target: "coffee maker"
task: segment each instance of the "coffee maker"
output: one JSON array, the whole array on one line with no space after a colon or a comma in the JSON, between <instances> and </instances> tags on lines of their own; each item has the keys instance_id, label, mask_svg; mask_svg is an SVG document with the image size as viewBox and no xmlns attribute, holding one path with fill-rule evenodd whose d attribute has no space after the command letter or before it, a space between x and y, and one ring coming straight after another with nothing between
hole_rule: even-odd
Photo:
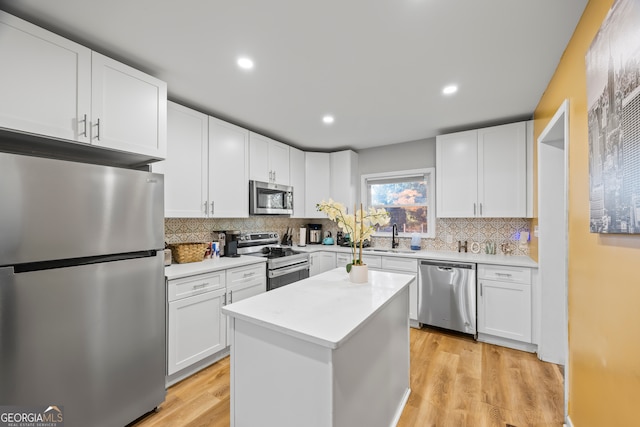
<instances>
[{"instance_id":1,"label":"coffee maker","mask_svg":"<svg viewBox=\"0 0 640 427\"><path fill-rule=\"evenodd\" d=\"M237 246L238 240L242 232L235 230L231 231L220 232L224 234L224 251L222 256L229 257L238 257L237 250Z\"/></svg>"},{"instance_id":2,"label":"coffee maker","mask_svg":"<svg viewBox=\"0 0 640 427\"><path fill-rule=\"evenodd\" d=\"M307 228L308 232L308 239L307 239L309 244L321 244L323 239L322 230L322 225L320 224L308 224Z\"/></svg>"}]
</instances>

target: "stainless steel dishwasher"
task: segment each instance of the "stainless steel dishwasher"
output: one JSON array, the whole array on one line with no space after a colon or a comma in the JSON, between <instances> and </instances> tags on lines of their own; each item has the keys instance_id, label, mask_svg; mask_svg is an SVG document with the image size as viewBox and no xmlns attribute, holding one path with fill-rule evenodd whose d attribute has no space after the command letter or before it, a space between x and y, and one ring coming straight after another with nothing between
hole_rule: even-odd
<instances>
[{"instance_id":1,"label":"stainless steel dishwasher","mask_svg":"<svg viewBox=\"0 0 640 427\"><path fill-rule=\"evenodd\" d=\"M477 331L476 314L476 264L422 260L420 264L418 298L418 321L425 325L430 325L475 335Z\"/></svg>"}]
</instances>

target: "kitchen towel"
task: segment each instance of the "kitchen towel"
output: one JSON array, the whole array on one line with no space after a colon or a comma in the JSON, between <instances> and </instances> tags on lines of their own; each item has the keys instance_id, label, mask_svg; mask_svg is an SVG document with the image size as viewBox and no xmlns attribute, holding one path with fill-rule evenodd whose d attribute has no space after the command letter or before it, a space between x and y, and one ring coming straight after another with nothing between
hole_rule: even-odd
<instances>
[{"instance_id":1,"label":"kitchen towel","mask_svg":"<svg viewBox=\"0 0 640 427\"><path fill-rule=\"evenodd\" d=\"M306 246L306 228L300 228L299 233L299 246Z\"/></svg>"}]
</instances>

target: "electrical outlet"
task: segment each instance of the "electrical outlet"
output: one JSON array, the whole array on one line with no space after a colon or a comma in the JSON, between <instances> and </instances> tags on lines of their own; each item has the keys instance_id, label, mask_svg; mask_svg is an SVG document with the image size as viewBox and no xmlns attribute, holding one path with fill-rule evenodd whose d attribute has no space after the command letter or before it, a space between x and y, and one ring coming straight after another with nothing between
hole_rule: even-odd
<instances>
[{"instance_id":1,"label":"electrical outlet","mask_svg":"<svg viewBox=\"0 0 640 427\"><path fill-rule=\"evenodd\" d=\"M446 242L449 244L451 244L453 241L452 235L448 234L446 236Z\"/></svg>"},{"instance_id":2,"label":"electrical outlet","mask_svg":"<svg viewBox=\"0 0 640 427\"><path fill-rule=\"evenodd\" d=\"M539 237L539 228L537 224L535 227L534 225L534 231L533 235L536 237Z\"/></svg>"}]
</instances>

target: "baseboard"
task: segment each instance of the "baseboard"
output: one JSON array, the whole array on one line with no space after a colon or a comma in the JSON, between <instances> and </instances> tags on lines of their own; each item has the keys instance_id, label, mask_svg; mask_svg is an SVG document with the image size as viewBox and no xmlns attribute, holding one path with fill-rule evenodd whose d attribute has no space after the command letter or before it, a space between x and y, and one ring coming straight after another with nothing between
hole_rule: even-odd
<instances>
[{"instance_id":1,"label":"baseboard","mask_svg":"<svg viewBox=\"0 0 640 427\"><path fill-rule=\"evenodd\" d=\"M167 388L200 371L225 357L230 354L230 347L226 347L226 348L196 363L170 375L165 376L165 385Z\"/></svg>"},{"instance_id":2,"label":"baseboard","mask_svg":"<svg viewBox=\"0 0 640 427\"><path fill-rule=\"evenodd\" d=\"M532 353L536 353L537 349L537 345L533 344L495 336L479 333L477 339L478 341L501 346L515 349Z\"/></svg>"},{"instance_id":3,"label":"baseboard","mask_svg":"<svg viewBox=\"0 0 640 427\"><path fill-rule=\"evenodd\" d=\"M575 426L572 422L569 416L567 414L566 423L563 425L566 427L575 427Z\"/></svg>"},{"instance_id":4,"label":"baseboard","mask_svg":"<svg viewBox=\"0 0 640 427\"><path fill-rule=\"evenodd\" d=\"M391 424L390 427L396 427L398 423L408 400L411 390L410 388L407 388L401 401L399 406L398 407Z\"/></svg>"}]
</instances>

